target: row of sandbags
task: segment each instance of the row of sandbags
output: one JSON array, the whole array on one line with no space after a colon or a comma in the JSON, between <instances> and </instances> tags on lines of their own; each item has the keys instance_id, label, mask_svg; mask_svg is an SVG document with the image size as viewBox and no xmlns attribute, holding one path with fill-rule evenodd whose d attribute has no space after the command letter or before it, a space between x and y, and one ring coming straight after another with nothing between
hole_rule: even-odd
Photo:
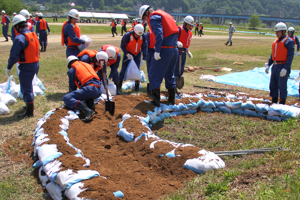
<instances>
[{"instance_id":1,"label":"row of sandbags","mask_svg":"<svg viewBox=\"0 0 300 200\"><path fill-rule=\"evenodd\" d=\"M106 179L106 177L100 176L99 172L92 170L80 170L75 172L71 169L61 171L62 163L57 159L63 154L57 150L57 144L46 144L44 143L52 140L42 127L42 126L51 116L55 111L53 110L46 113L45 117L38 121L34 135L33 141L32 145L34 145L34 157L39 159L33 166L34 168L39 169L39 178L43 186L49 193L51 197L55 200L63 200L62 193L64 191L64 195L70 199L74 200L78 200L83 199L78 197L79 194L87 189L81 181L90 179L94 177L100 177ZM73 120L78 119L78 115L73 112L74 111L69 111L67 116L61 119L61 126L60 124L61 131L59 132L63 137L66 143L73 148L74 148L77 153L74 157L81 158L85 161L84 167L90 166L90 160L84 156L83 152L79 149L75 147L69 142L68 133L69 125L69 121ZM117 191L113 193L117 198L121 198L125 195L121 191Z\"/></svg>"},{"instance_id":2,"label":"row of sandbags","mask_svg":"<svg viewBox=\"0 0 300 200\"><path fill-rule=\"evenodd\" d=\"M23 98L23 96L20 90L20 84L16 84L14 79L13 76L12 74L5 83L0 83L0 115L5 115L10 113L8 106L15 104L17 102L17 98ZM44 91L46 90L43 84L39 78L35 75L33 81L32 80L33 87L33 91L35 96L38 95L44 95Z\"/></svg>"}]
</instances>

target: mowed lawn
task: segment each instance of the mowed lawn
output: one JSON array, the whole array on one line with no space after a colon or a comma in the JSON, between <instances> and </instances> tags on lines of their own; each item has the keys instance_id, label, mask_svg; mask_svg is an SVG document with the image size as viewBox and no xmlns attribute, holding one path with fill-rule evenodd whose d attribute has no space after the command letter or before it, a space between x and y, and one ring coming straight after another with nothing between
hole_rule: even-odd
<instances>
[{"instance_id":1,"label":"mowed lawn","mask_svg":"<svg viewBox=\"0 0 300 200\"><path fill-rule=\"evenodd\" d=\"M258 148L279 147L279 146L291 150L287 152L279 152L257 155L250 155L234 157L223 157L226 164L226 168L216 171L211 171L202 175L195 175L195 179L186 183L184 189L162 197L162 199L299 199L300 191L299 145L300 131L298 119L291 119L285 122L275 122L241 116L216 113L200 113L180 118L166 120L156 126L155 134L165 139L183 143L190 143L198 147L213 151L223 151ZM187 66L197 66L211 68L198 70L184 74L185 80L185 85L181 92L201 92L208 91L192 87L196 85L224 88L233 88L254 95L261 95L268 96L268 92L232 86L198 80L202 74L222 75L227 72L213 72L215 66L232 68L244 71L263 66L268 61L271 51L271 45L275 37L252 34L244 34L238 33L233 36L233 47L225 46L228 34L223 31L212 31L204 30L204 37L193 36L192 43L190 49L194 57L187 60ZM0 144L4 145L7 141L11 142L9 154L20 154L31 155L32 152L27 152L19 147L24 139L31 139L38 119L43 117L46 112L52 109L63 105L62 98L68 91L68 84L65 48L61 46L59 37L61 26L52 25L47 52L42 52L40 58L40 68L38 76L46 87L45 96L35 96L35 117L19 121L16 117L24 103L20 98L15 105L9 107L11 114L4 116L0 116ZM0 148L0 195L0 199L48 199L50 195L41 193L41 187L38 180L33 177L34 171L28 163L14 161L4 150ZM109 44L120 46L121 36L111 38L110 28L105 26L81 26L82 34L91 35L93 41L89 49L99 50L103 44ZM5 74L11 43L0 42L0 83L7 81ZM300 57L295 56L292 69L299 69L300 63ZM16 70L15 65L11 72L17 82ZM234 62L243 62L243 65L233 65ZM145 92L146 83L143 83L142 92ZM141 68L146 73L146 65ZM161 90L165 90L163 83ZM297 98L288 97L288 100Z\"/></svg>"}]
</instances>

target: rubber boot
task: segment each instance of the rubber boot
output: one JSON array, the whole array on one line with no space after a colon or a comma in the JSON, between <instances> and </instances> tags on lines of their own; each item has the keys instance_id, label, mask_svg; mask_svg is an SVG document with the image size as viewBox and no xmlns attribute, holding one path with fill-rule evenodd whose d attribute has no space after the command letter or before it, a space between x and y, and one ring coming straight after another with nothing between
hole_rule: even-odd
<instances>
[{"instance_id":1,"label":"rubber boot","mask_svg":"<svg viewBox=\"0 0 300 200\"><path fill-rule=\"evenodd\" d=\"M48 46L44 45L44 52L46 52L46 47Z\"/></svg>"},{"instance_id":2,"label":"rubber boot","mask_svg":"<svg viewBox=\"0 0 300 200\"><path fill-rule=\"evenodd\" d=\"M169 94L168 102L170 102L173 106L175 103L175 99L176 87L168 90Z\"/></svg>"},{"instance_id":3,"label":"rubber boot","mask_svg":"<svg viewBox=\"0 0 300 200\"><path fill-rule=\"evenodd\" d=\"M41 48L40 52L43 52L43 45L41 43Z\"/></svg>"},{"instance_id":4,"label":"rubber boot","mask_svg":"<svg viewBox=\"0 0 300 200\"><path fill-rule=\"evenodd\" d=\"M120 95L121 93L122 86L123 80L124 79L120 79L116 84L117 90L117 95Z\"/></svg>"},{"instance_id":5,"label":"rubber boot","mask_svg":"<svg viewBox=\"0 0 300 200\"><path fill-rule=\"evenodd\" d=\"M147 84L147 94L151 99L150 95L151 97L151 92L149 88L150 88L150 84L148 82Z\"/></svg>"},{"instance_id":6,"label":"rubber boot","mask_svg":"<svg viewBox=\"0 0 300 200\"><path fill-rule=\"evenodd\" d=\"M140 82L139 81L135 81L135 91L138 92L140 91L139 84L140 86Z\"/></svg>"},{"instance_id":7,"label":"rubber boot","mask_svg":"<svg viewBox=\"0 0 300 200\"><path fill-rule=\"evenodd\" d=\"M230 42L226 41L228 42L224 43L226 45Z\"/></svg>"},{"instance_id":8,"label":"rubber boot","mask_svg":"<svg viewBox=\"0 0 300 200\"><path fill-rule=\"evenodd\" d=\"M229 43L231 44L227 46L232 46L232 42Z\"/></svg>"},{"instance_id":9,"label":"rubber boot","mask_svg":"<svg viewBox=\"0 0 300 200\"><path fill-rule=\"evenodd\" d=\"M81 120L84 122L88 122L94 113L94 111L89 108L88 107L83 101L81 101L77 104L76 108L77 108L81 111L83 112L84 116L85 117Z\"/></svg>"},{"instance_id":10,"label":"rubber boot","mask_svg":"<svg viewBox=\"0 0 300 200\"><path fill-rule=\"evenodd\" d=\"M5 37L6 40L3 42L8 42L8 37Z\"/></svg>"},{"instance_id":11,"label":"rubber boot","mask_svg":"<svg viewBox=\"0 0 300 200\"><path fill-rule=\"evenodd\" d=\"M87 107L91 109L91 110L95 110L95 106L94 101L93 99L87 99L86 102Z\"/></svg>"},{"instance_id":12,"label":"rubber boot","mask_svg":"<svg viewBox=\"0 0 300 200\"><path fill-rule=\"evenodd\" d=\"M155 106L160 107L160 88L156 89L155 89L151 91L151 97L149 97L153 100L152 102Z\"/></svg>"},{"instance_id":13,"label":"rubber boot","mask_svg":"<svg viewBox=\"0 0 300 200\"><path fill-rule=\"evenodd\" d=\"M26 110L25 114L20 115L16 116L21 119L29 117L33 117L35 115L33 114L34 108L34 104L32 103L26 103Z\"/></svg>"},{"instance_id":14,"label":"rubber boot","mask_svg":"<svg viewBox=\"0 0 300 200\"><path fill-rule=\"evenodd\" d=\"M272 97L272 103L273 103L277 104L278 102L278 97Z\"/></svg>"},{"instance_id":15,"label":"rubber boot","mask_svg":"<svg viewBox=\"0 0 300 200\"><path fill-rule=\"evenodd\" d=\"M280 99L279 105L280 104L285 105L286 101L286 99Z\"/></svg>"}]
</instances>

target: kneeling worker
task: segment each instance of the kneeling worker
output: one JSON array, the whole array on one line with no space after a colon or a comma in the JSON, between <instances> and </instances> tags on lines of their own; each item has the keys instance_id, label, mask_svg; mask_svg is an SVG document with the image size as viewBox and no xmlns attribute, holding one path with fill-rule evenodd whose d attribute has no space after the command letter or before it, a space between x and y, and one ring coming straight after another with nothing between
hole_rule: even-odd
<instances>
[{"instance_id":1,"label":"kneeling worker","mask_svg":"<svg viewBox=\"0 0 300 200\"><path fill-rule=\"evenodd\" d=\"M83 122L88 122L94 113L94 106L93 99L98 98L101 94L100 87L101 89L101 84L100 80L98 76L91 65L84 62L78 60L77 56L69 56L67 59L67 65L69 69L67 73L69 78L69 90L70 92L63 97L63 101L68 107L72 109L77 108L82 111L84 115ZM102 62L103 66L107 62L108 58L107 54L105 55L98 53L101 55L95 55L98 62Z\"/></svg>"}]
</instances>

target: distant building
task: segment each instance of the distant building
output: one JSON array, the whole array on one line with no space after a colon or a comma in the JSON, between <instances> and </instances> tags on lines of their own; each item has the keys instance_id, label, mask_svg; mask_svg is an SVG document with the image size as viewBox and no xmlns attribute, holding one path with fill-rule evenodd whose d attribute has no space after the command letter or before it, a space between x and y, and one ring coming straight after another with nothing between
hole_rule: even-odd
<instances>
[{"instance_id":1,"label":"distant building","mask_svg":"<svg viewBox=\"0 0 300 200\"><path fill-rule=\"evenodd\" d=\"M45 6L40 6L39 9L41 11L45 11Z\"/></svg>"},{"instance_id":2,"label":"distant building","mask_svg":"<svg viewBox=\"0 0 300 200\"><path fill-rule=\"evenodd\" d=\"M173 11L175 13L182 13L182 7L178 7L180 8L174 8Z\"/></svg>"},{"instance_id":3,"label":"distant building","mask_svg":"<svg viewBox=\"0 0 300 200\"><path fill-rule=\"evenodd\" d=\"M243 10L242 13L242 15L252 15L253 14L253 10L249 9L245 10Z\"/></svg>"},{"instance_id":4,"label":"distant building","mask_svg":"<svg viewBox=\"0 0 300 200\"><path fill-rule=\"evenodd\" d=\"M283 18L284 16L284 11L280 10L281 11L273 11L272 13L272 17L276 17Z\"/></svg>"},{"instance_id":5,"label":"distant building","mask_svg":"<svg viewBox=\"0 0 300 200\"><path fill-rule=\"evenodd\" d=\"M226 14L226 9L224 8L220 8L222 9L216 9L216 14Z\"/></svg>"},{"instance_id":6,"label":"distant building","mask_svg":"<svg viewBox=\"0 0 300 200\"><path fill-rule=\"evenodd\" d=\"M193 11L191 12L201 14L202 12L202 8L196 8L191 10Z\"/></svg>"}]
</instances>

